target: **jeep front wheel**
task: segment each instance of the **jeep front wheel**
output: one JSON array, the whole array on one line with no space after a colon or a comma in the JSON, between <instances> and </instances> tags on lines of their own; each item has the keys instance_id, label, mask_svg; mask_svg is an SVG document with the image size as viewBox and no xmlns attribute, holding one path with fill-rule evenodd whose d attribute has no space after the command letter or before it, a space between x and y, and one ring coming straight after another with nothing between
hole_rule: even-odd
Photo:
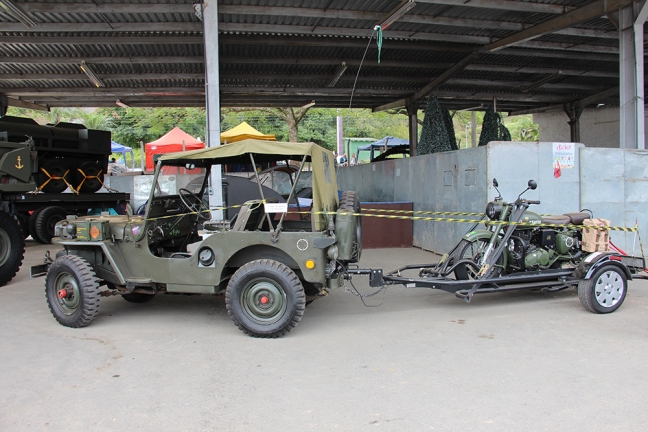
<instances>
[{"instance_id":1,"label":"jeep front wheel","mask_svg":"<svg viewBox=\"0 0 648 432\"><path fill-rule=\"evenodd\" d=\"M82 258L72 255L63 255L55 260L47 274L45 284L46 297L49 308L55 319L64 326L75 328L88 326L94 319L99 311L100 298L99 291L99 281L94 271L88 262Z\"/></svg>"},{"instance_id":2,"label":"jeep front wheel","mask_svg":"<svg viewBox=\"0 0 648 432\"><path fill-rule=\"evenodd\" d=\"M295 273L288 266L276 261L264 259L250 262L239 268L231 278L226 291L226 308L231 319L242 331L251 336L265 338L277 338L289 332L302 318L305 306L305 297L303 285Z\"/></svg>"}]
</instances>

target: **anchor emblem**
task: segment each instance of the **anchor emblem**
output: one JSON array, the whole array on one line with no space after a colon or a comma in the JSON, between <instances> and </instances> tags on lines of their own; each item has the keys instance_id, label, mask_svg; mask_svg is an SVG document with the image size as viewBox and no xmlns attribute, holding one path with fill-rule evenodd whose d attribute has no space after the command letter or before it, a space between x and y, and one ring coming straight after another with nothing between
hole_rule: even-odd
<instances>
[{"instance_id":1,"label":"anchor emblem","mask_svg":"<svg viewBox=\"0 0 648 432\"><path fill-rule=\"evenodd\" d=\"M25 165L21 164L21 156L17 156L17 164L14 166L18 169L22 169L24 166Z\"/></svg>"}]
</instances>

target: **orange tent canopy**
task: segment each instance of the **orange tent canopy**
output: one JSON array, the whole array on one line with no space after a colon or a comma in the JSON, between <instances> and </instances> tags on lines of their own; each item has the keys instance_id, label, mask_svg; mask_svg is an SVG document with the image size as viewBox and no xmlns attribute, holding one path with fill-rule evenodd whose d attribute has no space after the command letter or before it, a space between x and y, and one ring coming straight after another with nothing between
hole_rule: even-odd
<instances>
[{"instance_id":1,"label":"orange tent canopy","mask_svg":"<svg viewBox=\"0 0 648 432\"><path fill-rule=\"evenodd\" d=\"M145 144L146 162L146 171L151 171L155 168L154 159L154 155L178 152L186 150L195 150L205 148L205 144L191 136L178 127L174 127L172 130L157 140Z\"/></svg>"}]
</instances>

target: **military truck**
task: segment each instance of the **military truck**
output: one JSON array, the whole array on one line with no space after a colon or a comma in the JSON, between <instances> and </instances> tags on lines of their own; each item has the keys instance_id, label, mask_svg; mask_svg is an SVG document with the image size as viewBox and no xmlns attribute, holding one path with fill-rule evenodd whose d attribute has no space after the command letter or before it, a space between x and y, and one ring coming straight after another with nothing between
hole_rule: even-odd
<instances>
[{"instance_id":1,"label":"military truck","mask_svg":"<svg viewBox=\"0 0 648 432\"><path fill-rule=\"evenodd\" d=\"M31 268L33 275L46 274L45 287L47 302L55 319L66 327L85 327L97 317L101 296L121 295L126 301L140 303L150 301L158 293L206 294L223 296L229 316L240 329L251 336L269 338L281 337L295 327L302 317L306 303L327 294L327 290L341 286L347 266L358 261L362 251L362 231L359 200L355 192L349 191L338 194L333 153L313 143L289 143L246 140L222 146L161 156L157 165L152 188L144 216L70 217L56 224L54 242L64 248L53 262ZM265 197L260 186L258 199L246 201L230 224L211 220L210 210L203 197L211 171L227 164L249 164L253 166L281 161L288 165L290 160L299 161L300 167L292 178L293 186L286 203L274 203ZM312 171L312 202L296 199L296 188L301 174L308 165Z\"/></svg>"}]
</instances>

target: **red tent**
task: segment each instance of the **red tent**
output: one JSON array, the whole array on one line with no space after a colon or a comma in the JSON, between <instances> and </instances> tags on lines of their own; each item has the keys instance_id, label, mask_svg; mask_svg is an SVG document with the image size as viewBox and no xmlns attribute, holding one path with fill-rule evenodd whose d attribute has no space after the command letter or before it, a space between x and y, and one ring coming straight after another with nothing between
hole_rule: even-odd
<instances>
[{"instance_id":1,"label":"red tent","mask_svg":"<svg viewBox=\"0 0 648 432\"><path fill-rule=\"evenodd\" d=\"M155 141L145 144L146 162L146 170L150 171L154 170L154 155L159 154L178 152L185 150L195 150L205 148L205 144L202 142L194 138L179 128L175 127L165 135Z\"/></svg>"}]
</instances>

